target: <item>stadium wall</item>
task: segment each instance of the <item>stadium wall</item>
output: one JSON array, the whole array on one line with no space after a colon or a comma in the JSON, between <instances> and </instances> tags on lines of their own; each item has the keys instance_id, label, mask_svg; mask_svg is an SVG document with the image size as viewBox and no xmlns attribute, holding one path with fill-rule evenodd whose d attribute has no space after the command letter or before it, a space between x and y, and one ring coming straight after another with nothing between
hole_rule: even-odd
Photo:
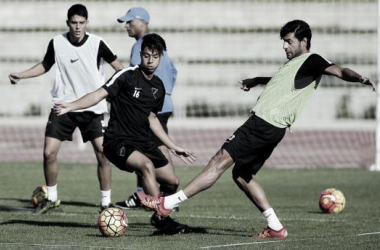
<instances>
[{"instance_id":1,"label":"stadium wall","mask_svg":"<svg viewBox=\"0 0 380 250\"><path fill-rule=\"evenodd\" d=\"M279 35L279 28L289 20L302 19L308 22L313 30L312 51L320 54L336 64L346 66L374 79L378 79L377 64L377 1L370 0L185 0L117 1L94 0L80 2L87 6L89 11L89 31L103 37L109 43L124 65L128 65L130 49L135 41L128 37L122 24L115 21L132 6L144 6L151 14L150 31L160 33L167 41L169 53L179 72L177 85L173 93L175 107L174 116L168 125L174 140L193 150L199 155L197 164L204 165L233 131L248 118L249 112L262 89L258 88L246 93L238 89L237 80L256 76L271 76L286 60ZM65 23L67 9L77 1L55 0L0 0L0 43L0 128L1 132L0 143L1 148L0 161L29 160L42 161L43 133L51 102L50 90L54 77L54 68L46 74L37 78L24 80L16 85L10 85L7 76L10 72L17 72L29 68L43 59L49 41L52 37L67 30ZM376 96L371 91L356 84L342 82L330 77L323 77L320 87L295 125L292 133L288 134L268 162L268 166L289 167L318 167L339 166L366 167L372 164L375 158ZM91 145L83 145L77 132L74 144L64 143L59 156L61 161L80 162L94 162ZM106 66L107 76L112 76L112 69ZM183 164L176 160L177 165Z\"/></svg>"}]
</instances>

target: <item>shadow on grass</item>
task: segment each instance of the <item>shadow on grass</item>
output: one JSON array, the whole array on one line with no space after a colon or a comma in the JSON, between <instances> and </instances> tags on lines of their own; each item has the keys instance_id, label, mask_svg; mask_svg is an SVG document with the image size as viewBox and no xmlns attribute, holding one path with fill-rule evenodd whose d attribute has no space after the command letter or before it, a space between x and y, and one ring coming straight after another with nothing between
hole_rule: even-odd
<instances>
[{"instance_id":1,"label":"shadow on grass","mask_svg":"<svg viewBox=\"0 0 380 250\"><path fill-rule=\"evenodd\" d=\"M188 228L182 232L176 234L208 234L208 232L206 228L198 227L190 227ZM165 231L160 231L158 230L154 232L150 235L153 236L173 235L177 235L175 234L166 233Z\"/></svg>"},{"instance_id":2,"label":"shadow on grass","mask_svg":"<svg viewBox=\"0 0 380 250\"><path fill-rule=\"evenodd\" d=\"M86 228L97 229L97 224L79 223L73 222L51 221L43 221L21 220L10 220L0 223L0 226L5 225L13 225L17 224L22 225L26 225L44 227L74 228ZM247 232L238 231L236 230L222 229L218 230L214 228L193 227L189 227L189 229L184 232L180 233L181 235L186 234L198 234L215 235L224 236L229 235L245 237L249 237L252 235L247 235ZM155 230L149 223L135 223L130 225L127 231L134 232L141 232L142 235L133 234L133 237L147 237L149 234L144 234L150 229ZM157 236L173 236L178 234L166 234L162 232L158 231L154 231L150 236L154 237ZM85 236L92 237L97 237L95 238L103 237L101 234L88 234Z\"/></svg>"},{"instance_id":3,"label":"shadow on grass","mask_svg":"<svg viewBox=\"0 0 380 250\"><path fill-rule=\"evenodd\" d=\"M61 205L75 206L82 207L98 207L98 205L91 203L76 201L61 201ZM26 204L24 208L32 208L31 201L30 199L9 198L8 198L0 198L0 201L15 201ZM2 210L5 211L12 211L8 209L6 210ZM0 207L0 211L2 211L1 209L1 205ZM5 205L4 207L6 207Z\"/></svg>"},{"instance_id":4,"label":"shadow on grass","mask_svg":"<svg viewBox=\"0 0 380 250\"><path fill-rule=\"evenodd\" d=\"M187 234L209 234L205 228L197 227L190 228L185 232L183 232L175 234L167 234L157 230L152 226L150 224L142 223L133 223L135 224L130 224L130 226L128 229L126 234L128 234L129 233L134 235L132 236L136 238L140 237L144 238L148 236L153 236L151 237L160 236L171 236ZM89 237L104 238L104 236L97 234L88 234ZM155 231L153 233L149 234L150 229Z\"/></svg>"},{"instance_id":5,"label":"shadow on grass","mask_svg":"<svg viewBox=\"0 0 380 250\"><path fill-rule=\"evenodd\" d=\"M5 201L15 201L23 203L27 203L31 204L31 200L30 199L26 199L12 198L0 198L0 201L4 200Z\"/></svg>"},{"instance_id":6,"label":"shadow on grass","mask_svg":"<svg viewBox=\"0 0 380 250\"><path fill-rule=\"evenodd\" d=\"M28 207L18 207L6 206L0 205L0 212L30 212L34 211L34 208L32 206Z\"/></svg>"},{"instance_id":7,"label":"shadow on grass","mask_svg":"<svg viewBox=\"0 0 380 250\"><path fill-rule=\"evenodd\" d=\"M61 204L64 205L74 206L83 207L98 207L98 205L91 203L84 202L70 201L61 201Z\"/></svg>"},{"instance_id":8,"label":"shadow on grass","mask_svg":"<svg viewBox=\"0 0 380 250\"><path fill-rule=\"evenodd\" d=\"M230 229L218 229L214 228L196 227L190 227L185 231L180 233L181 235L186 234L203 234L208 235L227 236L234 236L247 237L251 237L252 235L253 234L248 234L247 231L234 230ZM156 231L151 234L151 236L170 236L170 234L166 234L165 232Z\"/></svg>"},{"instance_id":9,"label":"shadow on grass","mask_svg":"<svg viewBox=\"0 0 380 250\"><path fill-rule=\"evenodd\" d=\"M94 224L77 223L73 222L44 221L21 220L20 220L11 220L4 222L0 223L0 225L6 225L19 224L37 226L46 227L50 227L54 226L55 227L74 228L96 228L96 225Z\"/></svg>"}]
</instances>

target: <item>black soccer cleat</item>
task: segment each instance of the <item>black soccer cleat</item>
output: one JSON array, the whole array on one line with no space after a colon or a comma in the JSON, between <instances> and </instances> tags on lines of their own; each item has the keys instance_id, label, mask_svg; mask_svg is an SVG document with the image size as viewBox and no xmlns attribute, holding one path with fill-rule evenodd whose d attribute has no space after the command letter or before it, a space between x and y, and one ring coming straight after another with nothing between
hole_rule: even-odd
<instances>
[{"instance_id":1,"label":"black soccer cleat","mask_svg":"<svg viewBox=\"0 0 380 250\"><path fill-rule=\"evenodd\" d=\"M189 231L189 227L185 224L178 223L169 216L165 217L161 217L155 214L153 214L150 221L152 225L156 227L157 229L158 230L154 233L156 234L167 235L171 235L184 233L188 233Z\"/></svg>"}]
</instances>

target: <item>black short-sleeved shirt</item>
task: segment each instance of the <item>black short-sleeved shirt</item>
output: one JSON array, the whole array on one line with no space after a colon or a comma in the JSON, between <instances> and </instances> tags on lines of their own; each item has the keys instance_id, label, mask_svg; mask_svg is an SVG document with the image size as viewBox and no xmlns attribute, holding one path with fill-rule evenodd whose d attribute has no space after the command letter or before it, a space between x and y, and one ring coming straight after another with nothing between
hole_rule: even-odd
<instances>
[{"instance_id":1,"label":"black short-sleeved shirt","mask_svg":"<svg viewBox=\"0 0 380 250\"><path fill-rule=\"evenodd\" d=\"M115 59L116 61L117 57L111 50L104 41L101 40L99 44L99 48L98 52L97 61L98 69L100 64L100 59L103 58L108 64L112 63ZM47 69L48 71L55 63L55 52L53 42L54 38L49 43L46 53L44 57L44 62L46 63ZM67 34L68 41L73 45L73 46L78 47L82 46L87 40L89 36L90 35L86 34L80 43L74 43L69 39L69 35Z\"/></svg>"},{"instance_id":2,"label":"black short-sleeved shirt","mask_svg":"<svg viewBox=\"0 0 380 250\"><path fill-rule=\"evenodd\" d=\"M155 76L150 80L146 79L138 66L123 69L115 73L107 83L102 87L109 93L108 100L111 104L110 119L105 134L105 139L104 144L106 145L108 140L128 140L136 142L142 142L151 141L149 122L148 118L150 112L157 113L162 109L165 93L163 82L159 78Z\"/></svg>"}]
</instances>

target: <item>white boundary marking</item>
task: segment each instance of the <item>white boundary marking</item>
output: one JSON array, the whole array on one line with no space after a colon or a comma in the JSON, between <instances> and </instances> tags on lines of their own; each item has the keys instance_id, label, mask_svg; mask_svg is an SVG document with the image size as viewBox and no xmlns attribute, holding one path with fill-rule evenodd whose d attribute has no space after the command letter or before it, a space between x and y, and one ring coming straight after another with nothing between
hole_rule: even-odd
<instances>
[{"instance_id":1,"label":"white boundary marking","mask_svg":"<svg viewBox=\"0 0 380 250\"><path fill-rule=\"evenodd\" d=\"M373 232L369 233L365 233L359 234L356 236L364 236L371 235L380 234L380 232Z\"/></svg>"},{"instance_id":2,"label":"white boundary marking","mask_svg":"<svg viewBox=\"0 0 380 250\"><path fill-rule=\"evenodd\" d=\"M199 247L199 249L204 249L219 248L232 247L250 245L268 244L271 243L280 243L289 242L304 241L308 239L297 239L295 240L279 240L252 242L236 243L232 244L218 245L214 245ZM362 236L375 235L380 234L380 232L372 232L368 233L363 233L355 235L356 236Z\"/></svg>"},{"instance_id":3,"label":"white boundary marking","mask_svg":"<svg viewBox=\"0 0 380 250\"><path fill-rule=\"evenodd\" d=\"M275 243L280 243L289 242L293 240L276 240L274 241L265 241L253 242L237 243L233 244L217 245L205 246L198 248L201 249L219 248L226 247L233 247L237 246L252 245L264 244Z\"/></svg>"}]
</instances>

